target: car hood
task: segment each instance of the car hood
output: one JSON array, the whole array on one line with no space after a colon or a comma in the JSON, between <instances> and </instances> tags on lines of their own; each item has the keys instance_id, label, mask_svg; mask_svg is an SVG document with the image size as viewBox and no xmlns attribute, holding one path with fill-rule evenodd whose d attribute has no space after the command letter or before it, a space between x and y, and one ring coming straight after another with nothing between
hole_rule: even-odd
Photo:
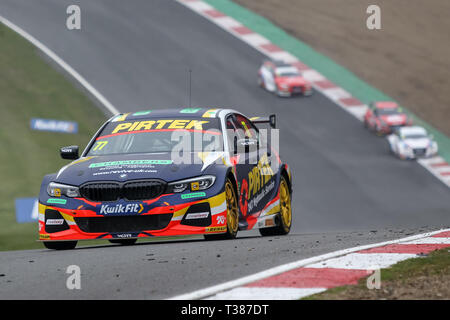
<instances>
[{"instance_id":1,"label":"car hood","mask_svg":"<svg viewBox=\"0 0 450 320\"><path fill-rule=\"evenodd\" d=\"M106 156L83 157L70 163L58 172L54 181L61 183L78 186L86 182L93 181L125 181L129 180L158 178L168 182L179 180L202 175L206 168L223 157L223 152L207 153L198 152L189 154L190 164L177 164L171 158L171 153L133 154ZM218 162L223 164L223 160Z\"/></svg>"},{"instance_id":2,"label":"car hood","mask_svg":"<svg viewBox=\"0 0 450 320\"><path fill-rule=\"evenodd\" d=\"M382 120L388 124L389 125L394 125L405 124L407 120L407 118L405 114L394 114L392 115L386 115L380 116Z\"/></svg>"},{"instance_id":3,"label":"car hood","mask_svg":"<svg viewBox=\"0 0 450 320\"><path fill-rule=\"evenodd\" d=\"M298 77L277 77L276 81L278 85L279 84L286 84L292 86L301 86L306 84L306 80L302 77L300 76L296 76Z\"/></svg>"},{"instance_id":4,"label":"car hood","mask_svg":"<svg viewBox=\"0 0 450 320\"><path fill-rule=\"evenodd\" d=\"M426 148L430 145L431 141L430 139L426 138L422 138L420 139L407 139L403 140L408 146L414 149L417 148Z\"/></svg>"}]
</instances>

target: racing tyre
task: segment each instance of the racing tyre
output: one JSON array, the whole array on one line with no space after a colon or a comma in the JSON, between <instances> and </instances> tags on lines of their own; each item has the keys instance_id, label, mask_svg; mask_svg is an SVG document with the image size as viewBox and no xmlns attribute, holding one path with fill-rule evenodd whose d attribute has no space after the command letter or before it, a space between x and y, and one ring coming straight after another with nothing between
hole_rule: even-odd
<instances>
[{"instance_id":1,"label":"racing tyre","mask_svg":"<svg viewBox=\"0 0 450 320\"><path fill-rule=\"evenodd\" d=\"M216 240L235 239L237 235L239 224L239 217L238 200L236 191L230 179L228 178L225 184L225 192L227 208L227 215L226 219L227 227L226 233L220 234L208 234L204 236L206 240Z\"/></svg>"},{"instance_id":2,"label":"racing tyre","mask_svg":"<svg viewBox=\"0 0 450 320\"><path fill-rule=\"evenodd\" d=\"M258 86L260 86L261 88L265 88L264 82L261 76L260 77L259 75L257 80Z\"/></svg>"},{"instance_id":3,"label":"racing tyre","mask_svg":"<svg viewBox=\"0 0 450 320\"><path fill-rule=\"evenodd\" d=\"M268 228L262 228L258 230L262 236L287 235L289 233L292 223L291 193L290 193L287 181L282 175L280 185L280 202L279 225Z\"/></svg>"},{"instance_id":4,"label":"racing tyre","mask_svg":"<svg viewBox=\"0 0 450 320\"><path fill-rule=\"evenodd\" d=\"M127 246L128 245L134 245L136 243L137 239L112 239L108 241L110 242L110 243L123 245Z\"/></svg>"},{"instance_id":5,"label":"racing tyre","mask_svg":"<svg viewBox=\"0 0 450 320\"><path fill-rule=\"evenodd\" d=\"M48 249L59 250L68 250L73 249L76 247L77 243L77 241L46 241L42 243L45 245L44 246Z\"/></svg>"}]
</instances>

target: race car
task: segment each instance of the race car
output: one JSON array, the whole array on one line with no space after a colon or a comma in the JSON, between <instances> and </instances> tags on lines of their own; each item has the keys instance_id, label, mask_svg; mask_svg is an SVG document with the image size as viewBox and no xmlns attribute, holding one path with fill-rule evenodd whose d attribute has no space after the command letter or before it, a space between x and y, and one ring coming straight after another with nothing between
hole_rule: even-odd
<instances>
[{"instance_id":1,"label":"race car","mask_svg":"<svg viewBox=\"0 0 450 320\"><path fill-rule=\"evenodd\" d=\"M417 126L411 126L407 127L398 128L393 134L387 136L390 152L402 159L414 159L424 157L430 157L436 155L438 151L438 146L437 144L424 128Z\"/></svg>"},{"instance_id":2,"label":"race car","mask_svg":"<svg viewBox=\"0 0 450 320\"><path fill-rule=\"evenodd\" d=\"M248 118L241 113L230 109L186 108L182 109L152 110L117 115L108 120L96 133L80 156L78 145L60 148L61 158L74 160L55 173L45 176L40 189L38 209L39 215L39 239L48 249L74 249L78 240L91 239L106 239L113 243L132 245L140 238L160 236L203 235L207 239L234 239L239 230L259 229L262 235L285 235L289 233L292 221L291 197L292 193L292 175L289 166L281 160L274 143L267 132L276 127L276 116Z\"/></svg>"},{"instance_id":3,"label":"race car","mask_svg":"<svg viewBox=\"0 0 450 320\"><path fill-rule=\"evenodd\" d=\"M369 129L376 132L377 135L384 135L392 133L396 128L403 126L412 125L412 122L397 104L398 103L386 101L384 102L374 102L370 104L368 109L364 116L364 126Z\"/></svg>"},{"instance_id":4,"label":"race car","mask_svg":"<svg viewBox=\"0 0 450 320\"><path fill-rule=\"evenodd\" d=\"M304 78L296 67L281 61L268 61L264 61L258 72L258 85L270 92L272 92L281 97L287 97L300 94L305 96L312 95L312 87L309 81Z\"/></svg>"}]
</instances>

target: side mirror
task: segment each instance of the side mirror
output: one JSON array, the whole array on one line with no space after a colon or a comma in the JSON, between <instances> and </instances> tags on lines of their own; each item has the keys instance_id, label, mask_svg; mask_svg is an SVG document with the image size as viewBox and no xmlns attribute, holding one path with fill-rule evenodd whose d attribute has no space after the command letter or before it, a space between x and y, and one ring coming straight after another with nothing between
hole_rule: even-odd
<instances>
[{"instance_id":1,"label":"side mirror","mask_svg":"<svg viewBox=\"0 0 450 320\"><path fill-rule=\"evenodd\" d=\"M276 116L277 115L273 114L269 116L269 122L271 127L275 129L276 127Z\"/></svg>"},{"instance_id":2,"label":"side mirror","mask_svg":"<svg viewBox=\"0 0 450 320\"><path fill-rule=\"evenodd\" d=\"M79 158L79 147L77 146L68 146L66 147L62 147L60 150L60 154L63 159L75 160Z\"/></svg>"}]
</instances>

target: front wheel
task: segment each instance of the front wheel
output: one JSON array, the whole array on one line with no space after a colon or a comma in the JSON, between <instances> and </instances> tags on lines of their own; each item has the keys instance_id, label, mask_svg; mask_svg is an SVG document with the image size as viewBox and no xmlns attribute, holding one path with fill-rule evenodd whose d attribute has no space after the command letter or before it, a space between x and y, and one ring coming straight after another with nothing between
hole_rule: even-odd
<instances>
[{"instance_id":1,"label":"front wheel","mask_svg":"<svg viewBox=\"0 0 450 320\"><path fill-rule=\"evenodd\" d=\"M76 247L77 243L77 241L47 241L43 242L44 246L48 249L57 250L68 250L73 249Z\"/></svg>"},{"instance_id":2,"label":"front wheel","mask_svg":"<svg viewBox=\"0 0 450 320\"><path fill-rule=\"evenodd\" d=\"M259 87L264 88L265 88L264 82L261 76L258 76L257 81Z\"/></svg>"},{"instance_id":3,"label":"front wheel","mask_svg":"<svg viewBox=\"0 0 450 320\"><path fill-rule=\"evenodd\" d=\"M264 228L259 229L260 234L263 236L286 235L290 232L290 230L292 223L292 218L291 195L286 178L282 176L280 184L280 200L279 225L274 227Z\"/></svg>"},{"instance_id":4,"label":"front wheel","mask_svg":"<svg viewBox=\"0 0 450 320\"><path fill-rule=\"evenodd\" d=\"M238 230L239 224L239 216L238 201L235 188L234 188L233 184L230 179L227 179L225 186L225 191L227 210L227 214L226 218L227 228L226 233L220 234L208 234L204 235L206 240L219 240L232 239L236 238Z\"/></svg>"}]
</instances>

